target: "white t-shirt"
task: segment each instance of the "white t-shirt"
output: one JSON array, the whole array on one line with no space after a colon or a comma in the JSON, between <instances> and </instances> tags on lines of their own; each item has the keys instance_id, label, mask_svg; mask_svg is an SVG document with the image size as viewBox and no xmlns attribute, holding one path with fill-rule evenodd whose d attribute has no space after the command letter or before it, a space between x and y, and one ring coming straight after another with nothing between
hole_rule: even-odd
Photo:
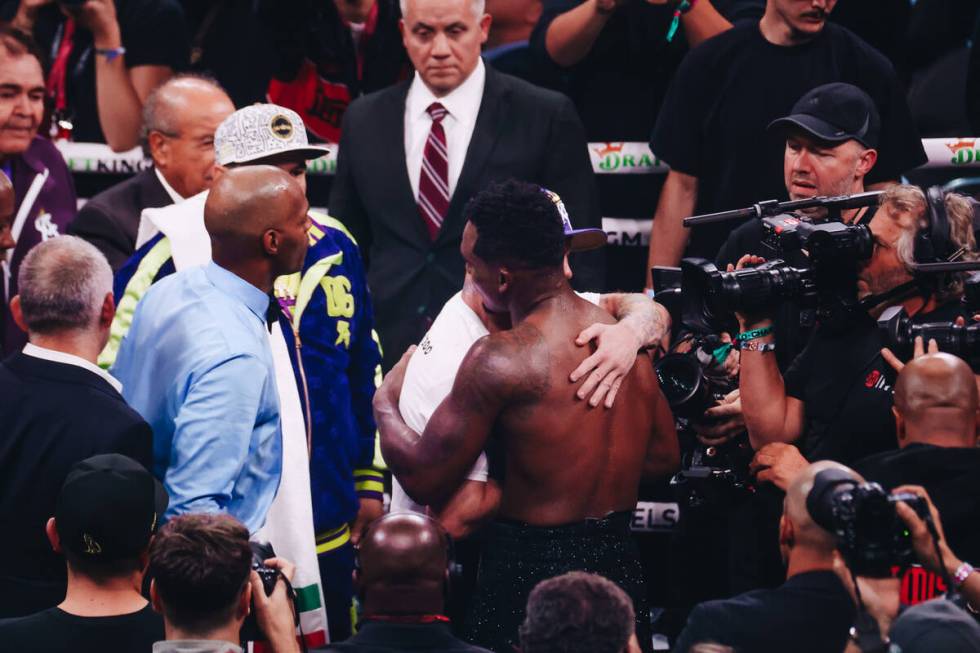
<instances>
[{"instance_id":1,"label":"white t-shirt","mask_svg":"<svg viewBox=\"0 0 980 653\"><path fill-rule=\"evenodd\" d=\"M459 367L472 345L489 332L479 317L463 300L459 292L448 300L409 361L399 399L399 409L406 424L417 433L422 433L434 411L450 393ZM426 508L411 500L401 487L397 479L393 477L391 512L424 512ZM489 476L486 453L482 453L468 474L467 479L485 482ZM578 293L581 298L599 305L599 293Z\"/></svg>"}]
</instances>

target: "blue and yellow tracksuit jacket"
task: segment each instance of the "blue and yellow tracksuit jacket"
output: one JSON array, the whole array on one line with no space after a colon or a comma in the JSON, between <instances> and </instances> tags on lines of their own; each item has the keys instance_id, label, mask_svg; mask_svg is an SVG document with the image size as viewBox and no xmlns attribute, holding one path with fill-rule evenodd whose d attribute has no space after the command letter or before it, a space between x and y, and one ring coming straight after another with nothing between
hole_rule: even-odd
<instances>
[{"instance_id":1,"label":"blue and yellow tracksuit jacket","mask_svg":"<svg viewBox=\"0 0 980 653\"><path fill-rule=\"evenodd\" d=\"M308 250L302 272L277 279L274 292L282 310L280 318L304 408L310 452L313 511L318 553L326 553L346 544L350 538L348 524L356 518L360 497L382 499L383 471L372 410L372 398L381 378L381 349L373 327L373 314L363 266L355 240L339 221L312 211ZM175 271L169 241L162 233L145 243L115 275L114 292L118 309L107 347L100 358L100 364L107 368L113 362L122 338L129 328L136 305L152 284Z\"/></svg>"},{"instance_id":2,"label":"blue and yellow tracksuit jacket","mask_svg":"<svg viewBox=\"0 0 980 653\"><path fill-rule=\"evenodd\" d=\"M382 499L383 477L372 407L374 393L381 380L381 353L379 341L373 329L373 314L363 265L354 239L339 221L311 212L310 245L302 272L279 278L275 285L275 294L290 324L284 335L293 353L293 366L305 407L311 446L311 484L318 553L326 553L345 544L349 539L348 523L356 517L359 497Z\"/></svg>"}]
</instances>

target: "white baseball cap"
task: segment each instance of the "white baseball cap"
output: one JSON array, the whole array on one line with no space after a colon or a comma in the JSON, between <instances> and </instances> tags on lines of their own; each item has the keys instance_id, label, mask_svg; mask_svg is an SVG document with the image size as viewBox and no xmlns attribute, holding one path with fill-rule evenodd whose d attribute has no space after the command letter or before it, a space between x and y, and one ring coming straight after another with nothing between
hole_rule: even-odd
<instances>
[{"instance_id":1,"label":"white baseball cap","mask_svg":"<svg viewBox=\"0 0 980 653\"><path fill-rule=\"evenodd\" d=\"M290 109L273 104L255 104L235 111L220 124L215 133L214 143L217 163L223 165L247 163L283 153L297 153L306 159L314 159L326 155L328 151L327 147L309 145L305 127L299 115Z\"/></svg>"}]
</instances>

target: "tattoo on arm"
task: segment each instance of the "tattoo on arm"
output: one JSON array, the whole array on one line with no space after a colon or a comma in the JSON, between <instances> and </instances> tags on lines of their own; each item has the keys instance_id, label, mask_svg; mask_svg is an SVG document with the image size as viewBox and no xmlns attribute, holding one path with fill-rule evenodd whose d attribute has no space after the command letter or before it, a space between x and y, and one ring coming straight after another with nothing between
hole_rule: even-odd
<instances>
[{"instance_id":1,"label":"tattoo on arm","mask_svg":"<svg viewBox=\"0 0 980 653\"><path fill-rule=\"evenodd\" d=\"M638 336L644 347L656 346L670 328L670 316L664 307L642 294L636 293L610 293L601 296L601 305L619 321L628 324Z\"/></svg>"}]
</instances>

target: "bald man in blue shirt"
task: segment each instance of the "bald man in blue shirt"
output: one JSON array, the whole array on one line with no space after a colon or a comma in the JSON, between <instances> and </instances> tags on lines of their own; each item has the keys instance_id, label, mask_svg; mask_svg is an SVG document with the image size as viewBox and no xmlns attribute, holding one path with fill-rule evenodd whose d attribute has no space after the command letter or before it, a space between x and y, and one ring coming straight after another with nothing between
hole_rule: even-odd
<instances>
[{"instance_id":1,"label":"bald man in blue shirt","mask_svg":"<svg viewBox=\"0 0 980 653\"><path fill-rule=\"evenodd\" d=\"M226 512L241 520L253 533L261 527L278 488L282 462L280 411L266 321L273 282L278 276L300 271L307 249L308 205L301 187L285 172L270 166L250 166L225 172L212 188L205 207L205 221L212 243L212 263L173 274L153 286L136 308L131 329L123 341L113 372L123 383L125 400L151 424L154 435L154 474L162 479L171 499L165 518L188 512Z\"/></svg>"}]
</instances>

